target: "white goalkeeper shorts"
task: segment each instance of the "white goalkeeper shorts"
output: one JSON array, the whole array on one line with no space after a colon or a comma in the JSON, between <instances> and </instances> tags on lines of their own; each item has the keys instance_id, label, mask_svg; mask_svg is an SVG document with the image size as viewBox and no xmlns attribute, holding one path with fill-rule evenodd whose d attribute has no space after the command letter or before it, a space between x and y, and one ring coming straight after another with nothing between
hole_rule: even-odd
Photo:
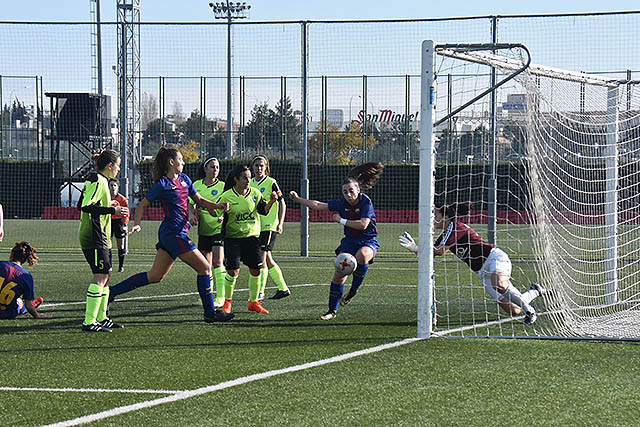
<instances>
[{"instance_id":1,"label":"white goalkeeper shorts","mask_svg":"<svg viewBox=\"0 0 640 427\"><path fill-rule=\"evenodd\" d=\"M492 283L491 277L493 273L500 272L509 276L511 276L512 268L512 264L509 257L505 252L498 248L493 248L481 269L477 272L478 276L483 283L486 290L491 296L493 299L498 301L502 295L497 292Z\"/></svg>"}]
</instances>

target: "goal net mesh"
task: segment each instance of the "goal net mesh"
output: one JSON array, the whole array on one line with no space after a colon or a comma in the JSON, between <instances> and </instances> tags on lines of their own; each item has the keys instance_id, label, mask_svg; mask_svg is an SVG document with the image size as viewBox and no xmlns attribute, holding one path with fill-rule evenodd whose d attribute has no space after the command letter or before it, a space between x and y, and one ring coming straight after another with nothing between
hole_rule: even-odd
<instances>
[{"instance_id":1,"label":"goal net mesh","mask_svg":"<svg viewBox=\"0 0 640 427\"><path fill-rule=\"evenodd\" d=\"M640 339L640 195L640 107L635 82L550 68L531 64L522 73L528 58L525 47L514 47L492 51L455 48L439 48L436 63L436 99L435 126L436 164L435 207L470 201L475 206L468 217L462 219L488 241L505 251L512 261L511 282L524 294L533 282L542 284L548 291L532 303L539 315L536 325L524 327L521 317L505 313L485 290L478 276L451 254L436 258L434 270L435 335L490 336L590 337L622 339ZM492 123L491 93L473 100L495 86L495 119ZM494 81L491 75L491 66L495 71Z\"/></svg>"}]
</instances>

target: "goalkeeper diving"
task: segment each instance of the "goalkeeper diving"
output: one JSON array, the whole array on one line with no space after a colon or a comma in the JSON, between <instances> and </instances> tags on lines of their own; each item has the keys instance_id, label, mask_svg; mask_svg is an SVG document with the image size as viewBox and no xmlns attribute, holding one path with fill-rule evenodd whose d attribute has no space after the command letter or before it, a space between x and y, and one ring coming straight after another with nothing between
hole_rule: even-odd
<instances>
[{"instance_id":1,"label":"goalkeeper diving","mask_svg":"<svg viewBox=\"0 0 640 427\"><path fill-rule=\"evenodd\" d=\"M545 290L540 284L532 283L530 289L522 294L510 281L512 266L511 261L506 253L493 245L483 241L476 231L463 222L460 218L467 216L472 207L471 202L454 204L436 209L434 227L443 230L435 242L433 252L434 256L442 256L449 250L478 274L486 290L504 311L512 315L519 315L524 311L524 325L532 325L537 319L537 314L531 303L538 297L544 294ZM407 231L399 236L399 244L411 252L419 254L419 247L412 237Z\"/></svg>"}]
</instances>

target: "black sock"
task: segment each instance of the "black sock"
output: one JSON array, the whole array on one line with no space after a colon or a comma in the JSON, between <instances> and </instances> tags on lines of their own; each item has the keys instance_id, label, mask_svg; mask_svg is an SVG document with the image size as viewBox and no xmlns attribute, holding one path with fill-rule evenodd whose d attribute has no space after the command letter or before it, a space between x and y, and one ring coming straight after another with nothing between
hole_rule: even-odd
<instances>
[{"instance_id":1,"label":"black sock","mask_svg":"<svg viewBox=\"0 0 640 427\"><path fill-rule=\"evenodd\" d=\"M124 250L118 249L118 254L119 268L120 270L123 266L125 256L126 252Z\"/></svg>"}]
</instances>

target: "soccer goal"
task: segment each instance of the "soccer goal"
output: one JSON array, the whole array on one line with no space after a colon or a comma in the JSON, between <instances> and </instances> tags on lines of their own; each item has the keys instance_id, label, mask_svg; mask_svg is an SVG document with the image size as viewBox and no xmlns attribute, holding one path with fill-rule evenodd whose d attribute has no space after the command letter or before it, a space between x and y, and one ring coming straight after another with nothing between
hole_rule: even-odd
<instances>
[{"instance_id":1,"label":"soccer goal","mask_svg":"<svg viewBox=\"0 0 640 427\"><path fill-rule=\"evenodd\" d=\"M543 337L629 340L640 339L640 104L634 80L561 70L533 64L526 46L516 44L448 45L426 40L422 45L421 128L420 163L419 242L429 242L419 256L418 336ZM488 293L474 271L452 254L434 257L431 244L440 232L433 227L434 208L464 202L474 203L469 215L462 219L485 240L506 252L512 261L511 283L523 293L534 283L541 283L548 292L533 302L539 318L532 326L523 326L522 317L505 313Z\"/></svg>"}]
</instances>

